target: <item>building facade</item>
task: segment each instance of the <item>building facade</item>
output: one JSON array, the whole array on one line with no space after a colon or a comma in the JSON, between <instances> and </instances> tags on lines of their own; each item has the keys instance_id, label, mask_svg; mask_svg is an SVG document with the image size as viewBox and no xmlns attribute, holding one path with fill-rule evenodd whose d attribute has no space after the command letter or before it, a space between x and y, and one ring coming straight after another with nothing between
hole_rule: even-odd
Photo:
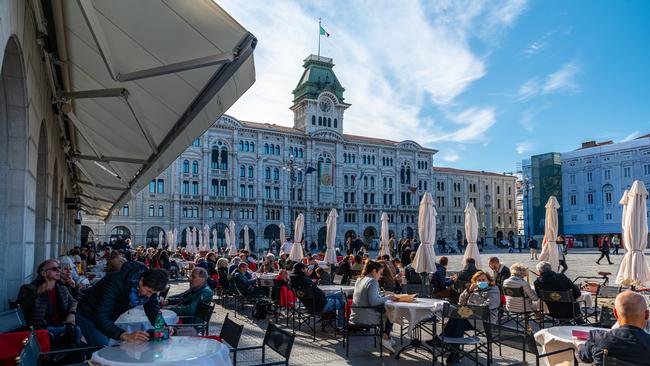
<instances>
[{"instance_id":1,"label":"building facade","mask_svg":"<svg viewBox=\"0 0 650 366\"><path fill-rule=\"evenodd\" d=\"M525 223L524 230L526 238L530 236L542 237L544 234L545 206L550 196L555 196L561 207L563 206L562 185L562 174L561 153L547 153L533 156L522 162L522 170L523 174L522 187L524 218ZM560 209L558 212L559 228L558 229L560 233L564 232L563 227L563 213Z\"/></svg>"},{"instance_id":2,"label":"building facade","mask_svg":"<svg viewBox=\"0 0 650 366\"><path fill-rule=\"evenodd\" d=\"M425 148L414 141L394 141L344 133L344 111L351 106L344 101L344 89L334 73L332 59L310 55L304 62L304 71L293 93L294 127L238 120L233 117L223 116L177 158L175 162L126 205L106 223L92 216L83 217L82 240L108 241L119 236L130 237L135 244L157 245L160 230L178 229L180 243L186 242L184 232L187 228L208 226L216 231L218 245L224 245L223 231L231 219L235 221L241 238L243 225L248 225L250 237L257 248L264 248L279 237L279 223L285 223L287 238L293 235L293 223L299 212L305 215L305 239L324 245L328 212L335 207L338 213L337 242L342 243L347 236L355 235L368 242L379 238L381 213L389 214L391 232L398 237L415 237L417 233L417 212L420 199L425 191L434 191L432 161L436 150Z\"/></svg>"},{"instance_id":3,"label":"building facade","mask_svg":"<svg viewBox=\"0 0 650 366\"><path fill-rule=\"evenodd\" d=\"M605 234L621 233L622 207L619 203L624 191L636 180L645 182L646 187L650 189L650 134L630 141L617 143L609 141L598 143L594 141L583 143L580 149L562 154L562 181L564 225L564 233L573 236L585 246L597 246L597 236Z\"/></svg>"},{"instance_id":4,"label":"building facade","mask_svg":"<svg viewBox=\"0 0 650 366\"><path fill-rule=\"evenodd\" d=\"M472 202L477 210L479 229L479 239L481 237L486 245L491 245L517 236L516 176L480 171L461 170L449 168L433 167L435 187L434 200L436 204L438 237L453 242L465 239L464 216L465 207L467 202Z\"/></svg>"}]
</instances>

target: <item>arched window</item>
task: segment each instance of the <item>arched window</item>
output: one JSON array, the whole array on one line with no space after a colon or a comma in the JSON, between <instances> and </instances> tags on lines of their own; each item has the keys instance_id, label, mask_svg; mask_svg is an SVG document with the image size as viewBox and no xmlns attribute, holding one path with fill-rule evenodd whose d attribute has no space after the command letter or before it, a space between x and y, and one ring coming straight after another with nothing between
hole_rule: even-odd
<instances>
[{"instance_id":1,"label":"arched window","mask_svg":"<svg viewBox=\"0 0 650 366\"><path fill-rule=\"evenodd\" d=\"M198 174L199 170L199 166L198 161L193 161L192 164L192 173L194 174Z\"/></svg>"},{"instance_id":2,"label":"arched window","mask_svg":"<svg viewBox=\"0 0 650 366\"><path fill-rule=\"evenodd\" d=\"M374 177L370 177L370 186L374 188L375 184L375 179Z\"/></svg>"},{"instance_id":3,"label":"arched window","mask_svg":"<svg viewBox=\"0 0 650 366\"><path fill-rule=\"evenodd\" d=\"M404 167L402 166L400 170L400 183L403 184L404 184L406 179L405 177L406 171Z\"/></svg>"},{"instance_id":4,"label":"arched window","mask_svg":"<svg viewBox=\"0 0 650 366\"><path fill-rule=\"evenodd\" d=\"M280 149L279 145L276 145L275 148L275 155L280 155Z\"/></svg>"},{"instance_id":5,"label":"arched window","mask_svg":"<svg viewBox=\"0 0 650 366\"><path fill-rule=\"evenodd\" d=\"M250 150L250 144L247 140L244 145L246 146L244 147L246 152L249 152Z\"/></svg>"},{"instance_id":6,"label":"arched window","mask_svg":"<svg viewBox=\"0 0 650 366\"><path fill-rule=\"evenodd\" d=\"M265 179L270 180L271 178L271 171L270 167L266 167L265 170Z\"/></svg>"},{"instance_id":7,"label":"arched window","mask_svg":"<svg viewBox=\"0 0 650 366\"><path fill-rule=\"evenodd\" d=\"M248 168L248 176L249 178L253 178L254 176L254 169L252 165L251 164Z\"/></svg>"},{"instance_id":8,"label":"arched window","mask_svg":"<svg viewBox=\"0 0 650 366\"><path fill-rule=\"evenodd\" d=\"M371 156L372 161L372 165L375 165L375 156L373 156L375 155Z\"/></svg>"},{"instance_id":9,"label":"arched window","mask_svg":"<svg viewBox=\"0 0 650 366\"><path fill-rule=\"evenodd\" d=\"M299 157L302 158L303 158L303 149L301 148L299 148Z\"/></svg>"},{"instance_id":10,"label":"arched window","mask_svg":"<svg viewBox=\"0 0 650 366\"><path fill-rule=\"evenodd\" d=\"M278 168L274 168L274 173L273 171L274 175L273 173L274 177L272 178L277 181L277 180L281 179L279 177L280 173L279 175L279 170Z\"/></svg>"},{"instance_id":11,"label":"arched window","mask_svg":"<svg viewBox=\"0 0 650 366\"><path fill-rule=\"evenodd\" d=\"M411 172L410 167L407 167L406 170L406 184L410 184L411 182Z\"/></svg>"},{"instance_id":12,"label":"arched window","mask_svg":"<svg viewBox=\"0 0 650 366\"><path fill-rule=\"evenodd\" d=\"M363 155L363 164L366 164L366 155Z\"/></svg>"},{"instance_id":13,"label":"arched window","mask_svg":"<svg viewBox=\"0 0 650 366\"><path fill-rule=\"evenodd\" d=\"M348 186L349 184L349 179L348 175L344 175L344 186Z\"/></svg>"},{"instance_id":14,"label":"arched window","mask_svg":"<svg viewBox=\"0 0 650 366\"><path fill-rule=\"evenodd\" d=\"M251 152L255 152L255 144L254 142L250 142L250 150Z\"/></svg>"},{"instance_id":15,"label":"arched window","mask_svg":"<svg viewBox=\"0 0 650 366\"><path fill-rule=\"evenodd\" d=\"M211 180L210 195L213 196L218 196L219 194L219 188L218 190L219 183L217 179L213 179Z\"/></svg>"},{"instance_id":16,"label":"arched window","mask_svg":"<svg viewBox=\"0 0 650 366\"><path fill-rule=\"evenodd\" d=\"M240 165L240 177L243 178L246 176L246 169L245 165Z\"/></svg>"},{"instance_id":17,"label":"arched window","mask_svg":"<svg viewBox=\"0 0 650 366\"><path fill-rule=\"evenodd\" d=\"M224 196L228 196L228 185L227 180L221 180L220 183L220 195L226 197Z\"/></svg>"},{"instance_id":18,"label":"arched window","mask_svg":"<svg viewBox=\"0 0 650 366\"><path fill-rule=\"evenodd\" d=\"M315 125L316 123L316 119L315 115L312 115L312 125Z\"/></svg>"},{"instance_id":19,"label":"arched window","mask_svg":"<svg viewBox=\"0 0 650 366\"><path fill-rule=\"evenodd\" d=\"M150 205L148 209L148 216L150 217L154 217L155 215L155 209L154 205Z\"/></svg>"},{"instance_id":20,"label":"arched window","mask_svg":"<svg viewBox=\"0 0 650 366\"><path fill-rule=\"evenodd\" d=\"M320 115L318 118L318 125L321 126L322 126L322 118Z\"/></svg>"},{"instance_id":21,"label":"arched window","mask_svg":"<svg viewBox=\"0 0 650 366\"><path fill-rule=\"evenodd\" d=\"M163 207L162 205L158 207L158 215L159 217L163 217L164 215L164 205Z\"/></svg>"},{"instance_id":22,"label":"arched window","mask_svg":"<svg viewBox=\"0 0 650 366\"><path fill-rule=\"evenodd\" d=\"M334 118L334 122L333 127L336 128L337 128L337 118Z\"/></svg>"},{"instance_id":23,"label":"arched window","mask_svg":"<svg viewBox=\"0 0 650 366\"><path fill-rule=\"evenodd\" d=\"M297 176L297 180L298 182L302 182L303 178L303 175L302 171L298 171Z\"/></svg>"},{"instance_id":24,"label":"arched window","mask_svg":"<svg viewBox=\"0 0 650 366\"><path fill-rule=\"evenodd\" d=\"M242 141L240 141L239 145L239 149L240 151L244 151L244 142Z\"/></svg>"},{"instance_id":25,"label":"arched window","mask_svg":"<svg viewBox=\"0 0 650 366\"><path fill-rule=\"evenodd\" d=\"M192 182L192 194L195 195L199 195L199 187L198 182L194 181L196 182Z\"/></svg>"},{"instance_id":26,"label":"arched window","mask_svg":"<svg viewBox=\"0 0 650 366\"><path fill-rule=\"evenodd\" d=\"M226 148L223 148L221 151L221 169L223 170L227 170L228 168L228 152Z\"/></svg>"},{"instance_id":27,"label":"arched window","mask_svg":"<svg viewBox=\"0 0 650 366\"><path fill-rule=\"evenodd\" d=\"M183 173L189 173L189 162L188 160L184 160L183 163Z\"/></svg>"},{"instance_id":28,"label":"arched window","mask_svg":"<svg viewBox=\"0 0 650 366\"><path fill-rule=\"evenodd\" d=\"M211 168L214 169L218 169L219 151L216 147L213 147L211 153Z\"/></svg>"},{"instance_id":29,"label":"arched window","mask_svg":"<svg viewBox=\"0 0 650 366\"><path fill-rule=\"evenodd\" d=\"M214 218L214 208L209 208L208 211L208 218Z\"/></svg>"},{"instance_id":30,"label":"arched window","mask_svg":"<svg viewBox=\"0 0 650 366\"><path fill-rule=\"evenodd\" d=\"M383 179L383 188L387 188L387 179L385 176Z\"/></svg>"},{"instance_id":31,"label":"arched window","mask_svg":"<svg viewBox=\"0 0 650 366\"><path fill-rule=\"evenodd\" d=\"M363 181L364 187L366 187L367 189L368 185L368 177L366 176L363 177Z\"/></svg>"},{"instance_id":32,"label":"arched window","mask_svg":"<svg viewBox=\"0 0 650 366\"><path fill-rule=\"evenodd\" d=\"M327 126L330 127L332 126L331 122L331 118L327 118L328 121Z\"/></svg>"},{"instance_id":33,"label":"arched window","mask_svg":"<svg viewBox=\"0 0 650 366\"><path fill-rule=\"evenodd\" d=\"M264 146L264 152L265 154L269 154L269 147L268 143L265 143Z\"/></svg>"}]
</instances>

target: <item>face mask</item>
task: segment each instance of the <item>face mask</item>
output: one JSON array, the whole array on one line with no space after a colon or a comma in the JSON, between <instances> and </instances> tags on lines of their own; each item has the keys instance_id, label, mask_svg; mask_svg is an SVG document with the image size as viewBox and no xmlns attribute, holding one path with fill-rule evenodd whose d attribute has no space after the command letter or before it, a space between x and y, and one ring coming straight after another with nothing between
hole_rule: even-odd
<instances>
[{"instance_id":1,"label":"face mask","mask_svg":"<svg viewBox=\"0 0 650 366\"><path fill-rule=\"evenodd\" d=\"M478 283L477 281L477 286L480 290L484 290L488 288L489 285L487 281L479 281Z\"/></svg>"}]
</instances>

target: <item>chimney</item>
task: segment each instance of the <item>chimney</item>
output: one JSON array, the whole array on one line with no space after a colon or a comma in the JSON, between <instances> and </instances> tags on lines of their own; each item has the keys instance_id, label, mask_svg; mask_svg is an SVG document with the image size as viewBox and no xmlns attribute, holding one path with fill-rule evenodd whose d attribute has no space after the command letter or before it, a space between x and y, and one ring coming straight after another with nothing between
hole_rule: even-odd
<instances>
[{"instance_id":1,"label":"chimney","mask_svg":"<svg viewBox=\"0 0 650 366\"><path fill-rule=\"evenodd\" d=\"M581 148L588 148L597 146L596 141L592 140L593 141L588 141L584 142L581 144Z\"/></svg>"}]
</instances>

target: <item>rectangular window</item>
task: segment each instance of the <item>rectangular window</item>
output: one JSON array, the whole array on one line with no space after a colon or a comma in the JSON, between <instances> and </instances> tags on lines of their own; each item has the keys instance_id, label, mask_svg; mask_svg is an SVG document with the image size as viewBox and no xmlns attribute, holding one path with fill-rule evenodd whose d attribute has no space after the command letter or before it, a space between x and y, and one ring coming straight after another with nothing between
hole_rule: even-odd
<instances>
[{"instance_id":1,"label":"rectangular window","mask_svg":"<svg viewBox=\"0 0 650 366\"><path fill-rule=\"evenodd\" d=\"M629 177L631 176L631 168L629 167L624 167L623 169L623 173L624 177L628 178Z\"/></svg>"},{"instance_id":2,"label":"rectangular window","mask_svg":"<svg viewBox=\"0 0 650 366\"><path fill-rule=\"evenodd\" d=\"M157 192L160 193L164 193L165 189L164 188L164 180L162 179L158 179L157 184Z\"/></svg>"},{"instance_id":3,"label":"rectangular window","mask_svg":"<svg viewBox=\"0 0 650 366\"><path fill-rule=\"evenodd\" d=\"M606 204L611 205L612 203L612 192L605 192L605 198Z\"/></svg>"},{"instance_id":4,"label":"rectangular window","mask_svg":"<svg viewBox=\"0 0 650 366\"><path fill-rule=\"evenodd\" d=\"M594 201L593 203L593 193L588 193L587 196L587 204L589 205L593 205Z\"/></svg>"},{"instance_id":5,"label":"rectangular window","mask_svg":"<svg viewBox=\"0 0 650 366\"><path fill-rule=\"evenodd\" d=\"M274 193L274 199L279 200L280 198L280 189L278 187L274 187L273 191Z\"/></svg>"},{"instance_id":6,"label":"rectangular window","mask_svg":"<svg viewBox=\"0 0 650 366\"><path fill-rule=\"evenodd\" d=\"M151 180L149 184L149 192L151 193L155 193L156 189L156 182L155 180Z\"/></svg>"},{"instance_id":7,"label":"rectangular window","mask_svg":"<svg viewBox=\"0 0 650 366\"><path fill-rule=\"evenodd\" d=\"M302 201L303 199L302 190L300 187L297 191L298 199L298 201Z\"/></svg>"},{"instance_id":8,"label":"rectangular window","mask_svg":"<svg viewBox=\"0 0 650 366\"><path fill-rule=\"evenodd\" d=\"M593 176L592 172L587 172L586 174L586 178L587 182L592 182Z\"/></svg>"},{"instance_id":9,"label":"rectangular window","mask_svg":"<svg viewBox=\"0 0 650 366\"><path fill-rule=\"evenodd\" d=\"M189 195L189 183L188 181L184 181L182 185L183 188L182 189L184 195Z\"/></svg>"},{"instance_id":10,"label":"rectangular window","mask_svg":"<svg viewBox=\"0 0 650 366\"><path fill-rule=\"evenodd\" d=\"M650 175L650 164L645 164L644 167L644 175Z\"/></svg>"},{"instance_id":11,"label":"rectangular window","mask_svg":"<svg viewBox=\"0 0 650 366\"><path fill-rule=\"evenodd\" d=\"M264 192L265 190L264 198L266 199L270 199L271 197L271 188L272 187L266 186Z\"/></svg>"},{"instance_id":12,"label":"rectangular window","mask_svg":"<svg viewBox=\"0 0 650 366\"><path fill-rule=\"evenodd\" d=\"M576 184L576 178L575 174L571 174L570 177L570 184Z\"/></svg>"},{"instance_id":13,"label":"rectangular window","mask_svg":"<svg viewBox=\"0 0 650 366\"><path fill-rule=\"evenodd\" d=\"M497 209L500 209L501 207L501 200L499 199L497 199Z\"/></svg>"},{"instance_id":14,"label":"rectangular window","mask_svg":"<svg viewBox=\"0 0 650 366\"><path fill-rule=\"evenodd\" d=\"M611 172L608 168L607 170L604 170L604 179L606 180L610 180L611 178Z\"/></svg>"},{"instance_id":15,"label":"rectangular window","mask_svg":"<svg viewBox=\"0 0 650 366\"><path fill-rule=\"evenodd\" d=\"M589 221L593 221L593 214L589 214L587 218L588 220Z\"/></svg>"},{"instance_id":16,"label":"rectangular window","mask_svg":"<svg viewBox=\"0 0 650 366\"><path fill-rule=\"evenodd\" d=\"M355 192L351 192L350 195L350 203L353 204L355 203Z\"/></svg>"},{"instance_id":17,"label":"rectangular window","mask_svg":"<svg viewBox=\"0 0 650 366\"><path fill-rule=\"evenodd\" d=\"M612 215L611 213L607 213L605 214L605 218L607 221L611 221L612 219Z\"/></svg>"},{"instance_id":18,"label":"rectangular window","mask_svg":"<svg viewBox=\"0 0 650 366\"><path fill-rule=\"evenodd\" d=\"M199 195L199 187L198 182L192 182L192 194L195 195Z\"/></svg>"},{"instance_id":19,"label":"rectangular window","mask_svg":"<svg viewBox=\"0 0 650 366\"><path fill-rule=\"evenodd\" d=\"M164 215L164 206L159 206L158 209L158 215L159 217L163 217Z\"/></svg>"},{"instance_id":20,"label":"rectangular window","mask_svg":"<svg viewBox=\"0 0 650 366\"><path fill-rule=\"evenodd\" d=\"M348 192L344 192L344 203L349 203L348 200L349 197Z\"/></svg>"},{"instance_id":21,"label":"rectangular window","mask_svg":"<svg viewBox=\"0 0 650 366\"><path fill-rule=\"evenodd\" d=\"M570 203L573 207L574 206L577 204L577 196L575 195L570 195Z\"/></svg>"},{"instance_id":22,"label":"rectangular window","mask_svg":"<svg viewBox=\"0 0 650 366\"><path fill-rule=\"evenodd\" d=\"M248 188L248 197L250 198L254 198L254 187L253 185L249 185Z\"/></svg>"},{"instance_id":23,"label":"rectangular window","mask_svg":"<svg viewBox=\"0 0 650 366\"><path fill-rule=\"evenodd\" d=\"M364 204L368 204L368 193L364 193Z\"/></svg>"},{"instance_id":24,"label":"rectangular window","mask_svg":"<svg viewBox=\"0 0 650 366\"><path fill-rule=\"evenodd\" d=\"M148 212L148 216L150 217L154 217L155 215L155 209L153 205L152 205L150 206L149 207Z\"/></svg>"},{"instance_id":25,"label":"rectangular window","mask_svg":"<svg viewBox=\"0 0 650 366\"><path fill-rule=\"evenodd\" d=\"M240 188L239 195L241 198L245 198L246 196L246 189L245 185L240 185Z\"/></svg>"},{"instance_id":26,"label":"rectangular window","mask_svg":"<svg viewBox=\"0 0 650 366\"><path fill-rule=\"evenodd\" d=\"M572 222L576 222L577 220L577 215L573 215L572 214L571 219Z\"/></svg>"}]
</instances>

